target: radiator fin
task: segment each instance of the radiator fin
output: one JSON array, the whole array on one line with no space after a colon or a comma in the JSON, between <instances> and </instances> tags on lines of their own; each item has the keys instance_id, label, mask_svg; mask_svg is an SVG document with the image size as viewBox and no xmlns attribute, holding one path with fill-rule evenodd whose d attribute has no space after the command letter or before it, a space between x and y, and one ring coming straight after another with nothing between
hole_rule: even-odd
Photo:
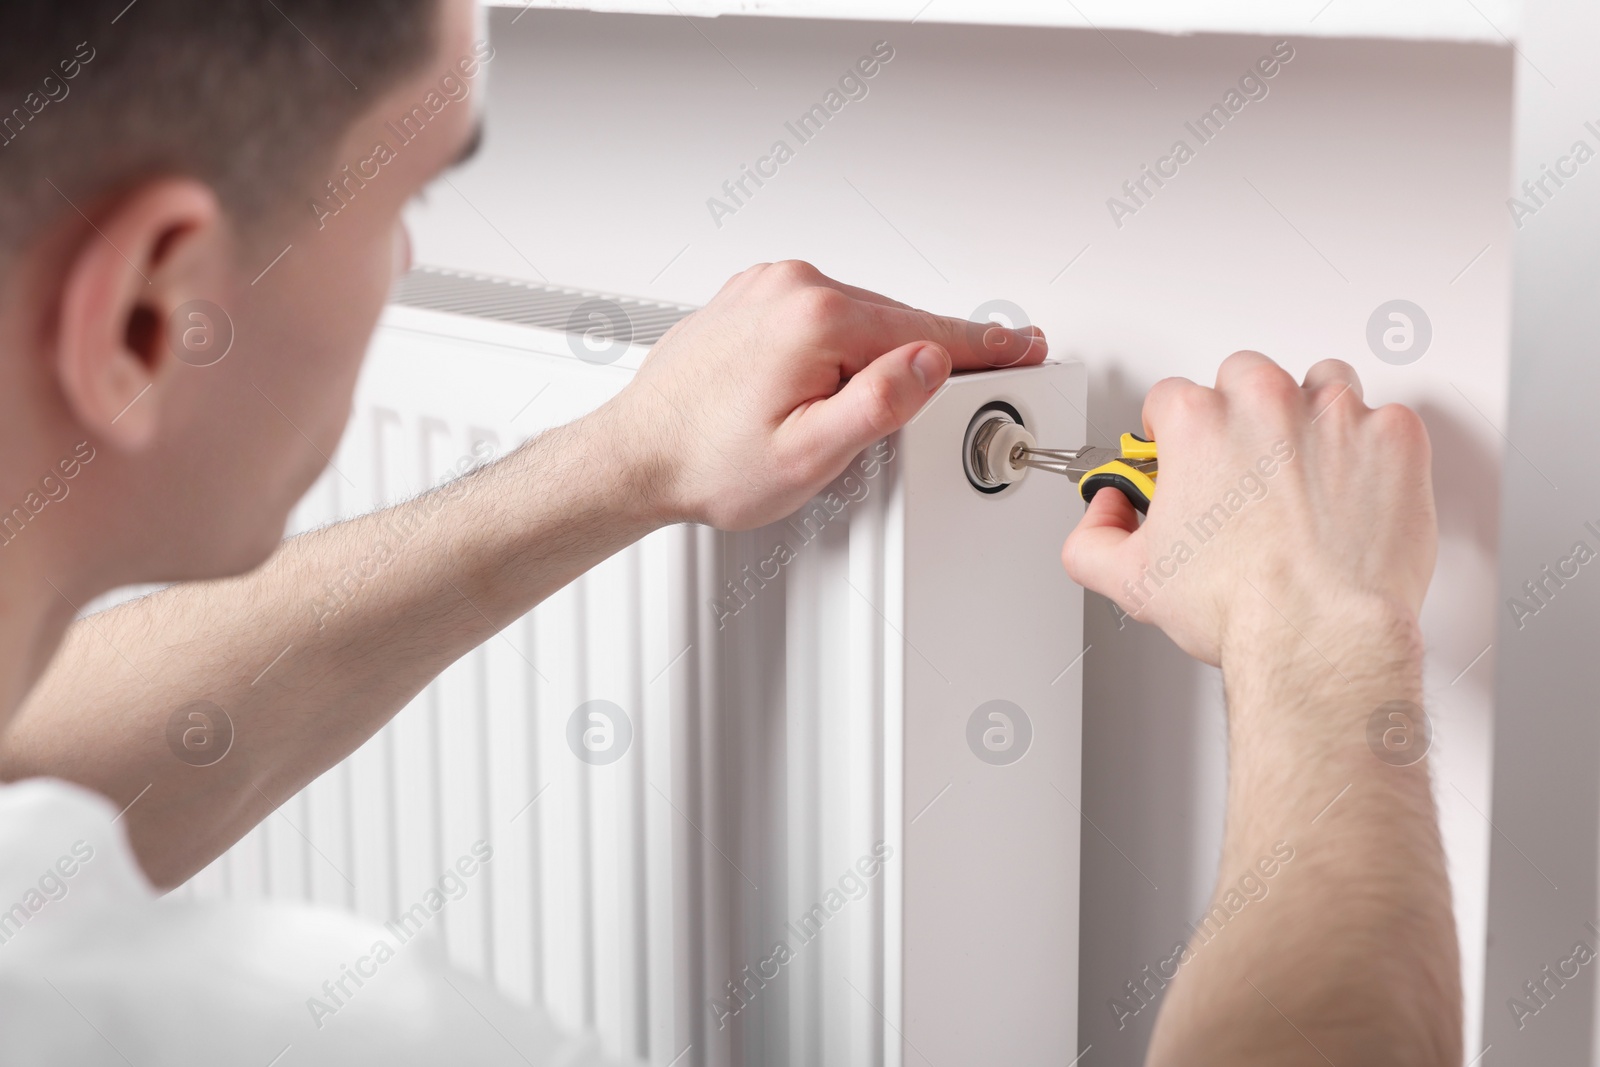
<instances>
[{"instance_id":1,"label":"radiator fin","mask_svg":"<svg viewBox=\"0 0 1600 1067\"><path fill-rule=\"evenodd\" d=\"M597 341L620 341L648 347L656 343L674 325L696 309L691 307L591 291L545 286L532 283L423 266L413 269L399 281L391 299L400 306L455 314L561 332L584 332Z\"/></svg>"}]
</instances>

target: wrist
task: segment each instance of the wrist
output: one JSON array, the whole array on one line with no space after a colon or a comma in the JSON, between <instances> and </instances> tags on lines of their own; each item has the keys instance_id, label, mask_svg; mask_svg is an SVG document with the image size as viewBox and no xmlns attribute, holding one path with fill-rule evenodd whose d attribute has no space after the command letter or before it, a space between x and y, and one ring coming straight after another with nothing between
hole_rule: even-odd
<instances>
[{"instance_id":1,"label":"wrist","mask_svg":"<svg viewBox=\"0 0 1600 1067\"><path fill-rule=\"evenodd\" d=\"M1231 618L1222 641L1220 659L1232 717L1266 715L1274 721L1293 723L1302 718L1321 735L1324 727L1335 727L1342 737L1346 728L1391 700L1421 705L1423 640L1415 612L1390 598L1359 594L1295 612L1286 604L1282 612L1252 592L1244 593L1257 604ZM1308 715L1281 714L1287 709L1306 709Z\"/></svg>"},{"instance_id":2,"label":"wrist","mask_svg":"<svg viewBox=\"0 0 1600 1067\"><path fill-rule=\"evenodd\" d=\"M1429 834L1433 814L1427 757L1432 743L1432 729L1422 703L1422 639L1414 614L1376 600L1327 605L1309 624L1296 617L1300 632L1276 615L1235 631L1222 656L1229 734L1230 806L1258 813L1247 821L1262 821L1276 833L1286 826L1308 827L1342 796L1337 815L1323 826L1344 825L1362 811L1401 834Z\"/></svg>"},{"instance_id":3,"label":"wrist","mask_svg":"<svg viewBox=\"0 0 1600 1067\"><path fill-rule=\"evenodd\" d=\"M642 420L625 408L621 394L571 425L579 450L594 464L596 481L602 488L609 506L623 524L647 531L689 520L672 505L672 491L677 479L667 454Z\"/></svg>"},{"instance_id":4,"label":"wrist","mask_svg":"<svg viewBox=\"0 0 1600 1067\"><path fill-rule=\"evenodd\" d=\"M1416 612L1393 598L1373 593L1351 594L1311 604L1277 603L1253 588L1239 595L1237 607L1228 616L1219 645L1219 662L1225 673L1251 671L1266 661L1285 663L1313 662L1336 682L1347 682L1353 676L1413 664L1420 670L1424 646Z\"/></svg>"}]
</instances>

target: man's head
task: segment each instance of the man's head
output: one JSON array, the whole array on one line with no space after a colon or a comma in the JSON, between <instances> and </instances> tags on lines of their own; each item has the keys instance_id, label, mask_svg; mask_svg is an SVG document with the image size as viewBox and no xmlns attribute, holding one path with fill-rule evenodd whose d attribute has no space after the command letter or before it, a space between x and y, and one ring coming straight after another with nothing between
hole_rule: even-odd
<instances>
[{"instance_id":1,"label":"man's head","mask_svg":"<svg viewBox=\"0 0 1600 1067\"><path fill-rule=\"evenodd\" d=\"M471 148L477 127L475 88L492 53L477 36L474 0L22 0L9 5L0 51L0 557L29 556L41 572L69 579L85 595L122 582L215 576L254 566L277 544L287 511L328 461L347 418L359 360L395 273L410 256L399 213L420 188ZM40 490L43 478L63 479L68 457L79 460L65 496Z\"/></svg>"}]
</instances>

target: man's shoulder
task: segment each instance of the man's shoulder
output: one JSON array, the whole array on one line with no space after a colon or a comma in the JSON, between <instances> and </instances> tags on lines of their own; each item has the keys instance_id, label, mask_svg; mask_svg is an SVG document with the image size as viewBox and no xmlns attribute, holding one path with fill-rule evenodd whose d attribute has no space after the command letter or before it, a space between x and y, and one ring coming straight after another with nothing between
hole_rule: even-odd
<instances>
[{"instance_id":1,"label":"man's shoulder","mask_svg":"<svg viewBox=\"0 0 1600 1067\"><path fill-rule=\"evenodd\" d=\"M0 787L0 947L7 944L25 924L113 899L149 901L155 897L153 889L140 871L129 847L117 807L102 796L72 784L52 779L34 779Z\"/></svg>"},{"instance_id":2,"label":"man's shoulder","mask_svg":"<svg viewBox=\"0 0 1600 1067\"><path fill-rule=\"evenodd\" d=\"M0 846L31 826L45 831L50 823L80 822L113 825L120 814L107 798L86 788L59 779L47 778L32 778L0 786Z\"/></svg>"},{"instance_id":3,"label":"man's shoulder","mask_svg":"<svg viewBox=\"0 0 1600 1067\"><path fill-rule=\"evenodd\" d=\"M243 903L157 898L132 857L116 804L68 783L41 780L0 787L0 1034L0 1065L52 1062L79 1064L281 1062L325 1064L378 1061L398 1065L447 1063L609 1065L593 1040L564 1033L541 1013L512 1005L480 979L449 971L437 944L343 912L292 902Z\"/></svg>"}]
</instances>

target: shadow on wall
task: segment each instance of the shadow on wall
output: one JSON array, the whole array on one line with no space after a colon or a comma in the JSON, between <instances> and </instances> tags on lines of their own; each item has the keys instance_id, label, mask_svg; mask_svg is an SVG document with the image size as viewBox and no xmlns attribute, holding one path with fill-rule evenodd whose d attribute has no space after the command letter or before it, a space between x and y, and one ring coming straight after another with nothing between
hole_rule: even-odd
<instances>
[{"instance_id":1,"label":"shadow on wall","mask_svg":"<svg viewBox=\"0 0 1600 1067\"><path fill-rule=\"evenodd\" d=\"M1222 833L1218 786L1206 773L1224 763L1226 746L1219 673L1191 659L1158 630L1122 615L1105 597L1086 592L1083 750L1096 756L1083 762L1083 805L1082 866L1098 875L1083 878L1080 1013L1080 1046L1092 1044L1105 1063L1141 1064L1160 1004L1159 992L1144 999L1130 996L1127 982L1140 983L1146 964L1154 970L1189 933L1181 917L1199 915L1208 899ZM1152 383L1132 381L1119 364L1101 357L1102 370L1090 375L1090 410L1104 444L1123 428L1139 427L1144 394ZM1115 997L1125 1010L1110 1007Z\"/></svg>"},{"instance_id":2,"label":"shadow on wall","mask_svg":"<svg viewBox=\"0 0 1600 1067\"><path fill-rule=\"evenodd\" d=\"M1486 473L1500 469L1503 456L1487 447L1476 427L1467 425L1462 417L1433 402L1424 402L1414 405L1428 429L1434 455L1434 486L1441 537L1470 542L1491 559L1496 555L1498 541L1499 501L1480 492Z\"/></svg>"}]
</instances>

